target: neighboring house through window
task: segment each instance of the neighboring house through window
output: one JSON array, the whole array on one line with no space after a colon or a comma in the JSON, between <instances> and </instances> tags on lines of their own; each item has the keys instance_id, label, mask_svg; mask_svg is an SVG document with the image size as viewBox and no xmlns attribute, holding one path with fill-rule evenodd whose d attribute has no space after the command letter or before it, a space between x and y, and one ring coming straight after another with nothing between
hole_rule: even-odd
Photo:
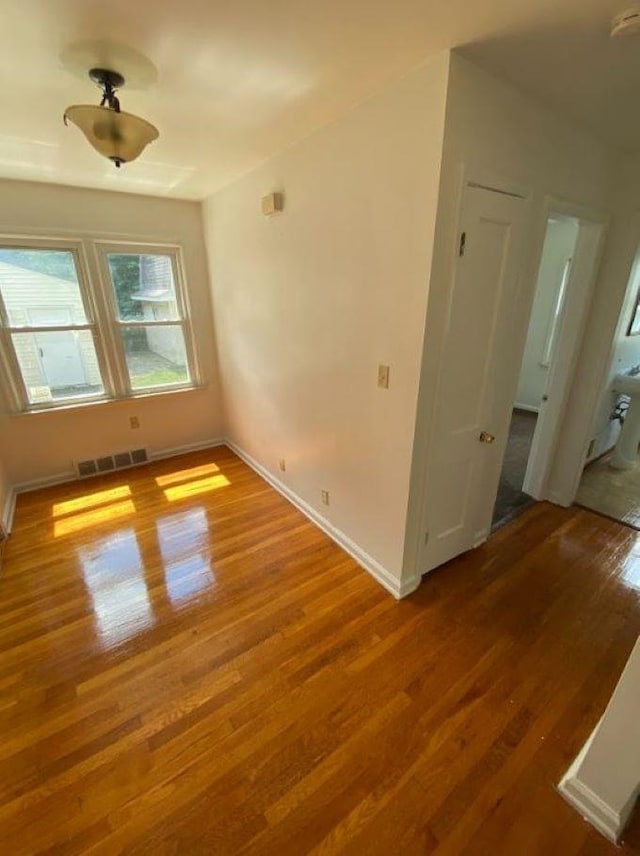
<instances>
[{"instance_id":1,"label":"neighboring house through window","mask_svg":"<svg viewBox=\"0 0 640 856\"><path fill-rule=\"evenodd\" d=\"M179 248L130 244L118 245L101 242L35 241L0 239L0 347L16 410L34 410L194 386L197 382L194 354Z\"/></svg>"}]
</instances>

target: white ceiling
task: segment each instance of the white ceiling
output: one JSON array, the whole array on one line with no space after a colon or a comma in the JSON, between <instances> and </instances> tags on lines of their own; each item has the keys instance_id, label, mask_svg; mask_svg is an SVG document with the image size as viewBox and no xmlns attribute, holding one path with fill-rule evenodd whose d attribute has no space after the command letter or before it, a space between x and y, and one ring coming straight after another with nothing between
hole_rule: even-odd
<instances>
[{"instance_id":1,"label":"white ceiling","mask_svg":"<svg viewBox=\"0 0 640 856\"><path fill-rule=\"evenodd\" d=\"M610 42L608 34L610 16L630 5L628 0L349 0L81 0L0 0L2 43L0 54L0 176L200 199L330 121L389 81L405 74L439 50L462 45L466 55L590 127L606 141L626 149L640 148L640 115L635 97L640 81L640 38ZM144 116L160 128L160 137L138 160L118 170L92 150L76 128L62 126L62 111L71 103L97 103L98 89L64 69L60 56L74 42L86 39L110 39L140 51L158 67L158 82L148 90L122 90L122 109Z\"/></svg>"}]
</instances>

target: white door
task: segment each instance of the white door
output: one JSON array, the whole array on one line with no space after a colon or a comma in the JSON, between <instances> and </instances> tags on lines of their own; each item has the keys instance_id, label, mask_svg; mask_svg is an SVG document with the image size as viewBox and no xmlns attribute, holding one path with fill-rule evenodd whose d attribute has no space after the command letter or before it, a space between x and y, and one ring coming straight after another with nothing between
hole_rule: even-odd
<instances>
[{"instance_id":1,"label":"white door","mask_svg":"<svg viewBox=\"0 0 640 856\"><path fill-rule=\"evenodd\" d=\"M554 490L546 490L551 463L561 435L561 429L566 411L566 405L577 363L594 287L607 223L581 220L566 283L564 298L559 316L545 391L541 403L523 487L525 492L538 499L545 498L568 505L575 499L575 492L570 487L566 495ZM586 445L581 447L586 452Z\"/></svg>"},{"instance_id":2,"label":"white door","mask_svg":"<svg viewBox=\"0 0 640 856\"><path fill-rule=\"evenodd\" d=\"M427 538L422 563L423 572L429 570L482 542L488 536L507 438L511 408L519 371L519 343L517 302L526 208L525 200L519 197L474 186L466 186L462 205L459 250L449 308L438 384L434 431L430 449L426 488Z\"/></svg>"},{"instance_id":3,"label":"white door","mask_svg":"<svg viewBox=\"0 0 640 856\"><path fill-rule=\"evenodd\" d=\"M35 334L35 341L47 387L54 389L86 385L85 372L76 331L41 331ZM65 308L33 308L28 311L30 323L35 326L62 325L72 322L71 311Z\"/></svg>"},{"instance_id":4,"label":"white door","mask_svg":"<svg viewBox=\"0 0 640 856\"><path fill-rule=\"evenodd\" d=\"M36 343L47 385L52 389L86 385L86 379L75 331L41 332L36 334Z\"/></svg>"}]
</instances>

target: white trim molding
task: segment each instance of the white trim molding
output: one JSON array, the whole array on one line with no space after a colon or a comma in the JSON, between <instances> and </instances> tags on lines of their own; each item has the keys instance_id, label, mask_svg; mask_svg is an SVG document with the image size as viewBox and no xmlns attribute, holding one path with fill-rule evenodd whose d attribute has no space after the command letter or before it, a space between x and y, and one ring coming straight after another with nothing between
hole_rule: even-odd
<instances>
[{"instance_id":1,"label":"white trim molding","mask_svg":"<svg viewBox=\"0 0 640 856\"><path fill-rule=\"evenodd\" d=\"M589 822L610 841L618 843L636 804L640 789L640 721L637 715L638 688L640 684L640 641L638 639L602 717L573 763L558 786L559 793Z\"/></svg>"},{"instance_id":2,"label":"white trim molding","mask_svg":"<svg viewBox=\"0 0 640 856\"><path fill-rule=\"evenodd\" d=\"M409 595L418 588L422 577L417 576L401 581L339 529L323 516L255 459L228 438L225 444L234 452L250 467L344 550L383 587L398 600Z\"/></svg>"},{"instance_id":3,"label":"white trim molding","mask_svg":"<svg viewBox=\"0 0 640 856\"><path fill-rule=\"evenodd\" d=\"M528 404L522 403L516 401L513 407L515 409L527 412L531 412L537 414L540 412L540 408Z\"/></svg>"},{"instance_id":4,"label":"white trim molding","mask_svg":"<svg viewBox=\"0 0 640 856\"><path fill-rule=\"evenodd\" d=\"M617 844L626 824L618 813L605 803L589 788L577 778L569 778L561 782L558 789L561 796L581 814L583 818L593 826L612 843Z\"/></svg>"},{"instance_id":5,"label":"white trim molding","mask_svg":"<svg viewBox=\"0 0 640 856\"><path fill-rule=\"evenodd\" d=\"M14 488L16 494L20 494L76 480L78 478L75 470L68 470L44 477L17 483Z\"/></svg>"},{"instance_id":6,"label":"white trim molding","mask_svg":"<svg viewBox=\"0 0 640 856\"><path fill-rule=\"evenodd\" d=\"M4 507L0 510L0 524L5 529L6 534L10 534L12 530L17 494L15 487L10 487L7 495L5 499Z\"/></svg>"},{"instance_id":7,"label":"white trim molding","mask_svg":"<svg viewBox=\"0 0 640 856\"><path fill-rule=\"evenodd\" d=\"M611 842L617 843L628 818L623 818L586 785L579 779L579 772L583 761L593 741L598 729L598 724L558 786L558 790L562 797L592 825Z\"/></svg>"},{"instance_id":8,"label":"white trim molding","mask_svg":"<svg viewBox=\"0 0 640 856\"><path fill-rule=\"evenodd\" d=\"M226 444L226 440L222 438L219 438L193 442L174 447L164 448L154 451L149 451L149 460L152 461L165 459L182 455L188 453L216 447Z\"/></svg>"}]
</instances>

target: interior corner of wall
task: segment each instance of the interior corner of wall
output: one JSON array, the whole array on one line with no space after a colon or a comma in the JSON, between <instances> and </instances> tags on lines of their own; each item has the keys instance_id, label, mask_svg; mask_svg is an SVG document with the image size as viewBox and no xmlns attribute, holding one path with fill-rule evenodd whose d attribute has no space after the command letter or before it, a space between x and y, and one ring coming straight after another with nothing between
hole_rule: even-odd
<instances>
[{"instance_id":1,"label":"interior corner of wall","mask_svg":"<svg viewBox=\"0 0 640 856\"><path fill-rule=\"evenodd\" d=\"M473 63L461 54L459 49L455 48L450 50L449 69L449 73L453 74L466 68L475 67Z\"/></svg>"},{"instance_id":2,"label":"interior corner of wall","mask_svg":"<svg viewBox=\"0 0 640 856\"><path fill-rule=\"evenodd\" d=\"M451 68L452 58L454 50L448 48L441 51L434 59L441 64L444 68L448 77Z\"/></svg>"}]
</instances>

